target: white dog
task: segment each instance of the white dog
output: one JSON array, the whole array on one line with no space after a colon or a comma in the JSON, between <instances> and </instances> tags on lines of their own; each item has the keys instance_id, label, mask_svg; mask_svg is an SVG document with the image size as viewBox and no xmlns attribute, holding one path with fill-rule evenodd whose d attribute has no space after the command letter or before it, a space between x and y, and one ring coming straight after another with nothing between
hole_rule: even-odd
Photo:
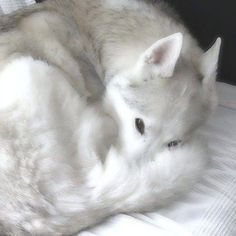
<instances>
[{"instance_id":1,"label":"white dog","mask_svg":"<svg viewBox=\"0 0 236 236\"><path fill-rule=\"evenodd\" d=\"M140 211L147 211L164 204L191 186L200 176L207 161L207 152L205 146L198 137L197 129L206 119L216 104L214 85L220 44L220 39L207 53L202 53L184 27L174 18L165 12L162 5L153 6L146 1L85 0L61 1L47 1L43 5L3 19L1 28L3 32L0 36L1 47L0 54L0 153L1 157L0 170L0 233L8 235L69 235L98 222L110 215L121 212ZM91 61L100 77L105 79L105 92L102 99L92 104L87 101L88 92L85 88L83 79L87 87L87 79L77 59L81 57ZM40 57L43 61L32 59Z\"/></svg>"}]
</instances>

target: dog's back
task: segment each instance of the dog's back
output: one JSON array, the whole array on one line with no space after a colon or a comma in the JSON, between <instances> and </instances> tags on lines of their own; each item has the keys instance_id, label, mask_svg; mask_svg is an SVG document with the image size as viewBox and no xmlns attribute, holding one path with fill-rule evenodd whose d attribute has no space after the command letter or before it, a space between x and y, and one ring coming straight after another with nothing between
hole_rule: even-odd
<instances>
[{"instance_id":1,"label":"dog's back","mask_svg":"<svg viewBox=\"0 0 236 236\"><path fill-rule=\"evenodd\" d=\"M58 67L68 74L70 79L70 83L74 85L80 92L86 96L88 94L85 88L84 82L80 73L78 60L82 55L80 35L75 23L71 17L63 14L55 9L54 9L47 4L40 4L31 6L24 10L17 11L9 15L1 16L0 23L0 68L4 66L7 62L13 58L16 58L20 56L29 55L37 59L38 58Z\"/></svg>"}]
</instances>

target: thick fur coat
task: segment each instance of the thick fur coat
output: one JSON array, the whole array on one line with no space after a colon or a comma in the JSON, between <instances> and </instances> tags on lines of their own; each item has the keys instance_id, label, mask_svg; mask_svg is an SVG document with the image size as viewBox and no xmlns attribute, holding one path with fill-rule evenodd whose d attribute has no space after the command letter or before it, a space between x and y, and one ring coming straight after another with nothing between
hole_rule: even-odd
<instances>
[{"instance_id":1,"label":"thick fur coat","mask_svg":"<svg viewBox=\"0 0 236 236\"><path fill-rule=\"evenodd\" d=\"M198 134L198 128L204 123L216 104L216 98L214 86L220 45L220 39L204 54L196 42L181 23L164 4L160 3L154 5L148 1L134 0L121 1L113 0L53 0L1 18L0 23L0 181L0 233L4 235L70 235L99 222L106 217L121 212L148 211L165 204L190 187L199 177L208 161L206 146ZM99 84L99 88L93 84Z\"/></svg>"}]
</instances>

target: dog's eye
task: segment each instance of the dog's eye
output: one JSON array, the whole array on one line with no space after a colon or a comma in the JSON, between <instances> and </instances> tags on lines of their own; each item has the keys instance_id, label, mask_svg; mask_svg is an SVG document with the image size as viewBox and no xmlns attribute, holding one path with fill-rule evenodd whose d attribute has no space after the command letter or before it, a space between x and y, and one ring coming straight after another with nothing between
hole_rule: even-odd
<instances>
[{"instance_id":1,"label":"dog's eye","mask_svg":"<svg viewBox=\"0 0 236 236\"><path fill-rule=\"evenodd\" d=\"M171 149L176 147L183 141L179 140L176 140L169 142L167 145L169 149Z\"/></svg>"},{"instance_id":2,"label":"dog's eye","mask_svg":"<svg viewBox=\"0 0 236 236\"><path fill-rule=\"evenodd\" d=\"M141 135L143 135L145 131L145 125L142 119L138 118L135 119L135 124L136 128Z\"/></svg>"}]
</instances>

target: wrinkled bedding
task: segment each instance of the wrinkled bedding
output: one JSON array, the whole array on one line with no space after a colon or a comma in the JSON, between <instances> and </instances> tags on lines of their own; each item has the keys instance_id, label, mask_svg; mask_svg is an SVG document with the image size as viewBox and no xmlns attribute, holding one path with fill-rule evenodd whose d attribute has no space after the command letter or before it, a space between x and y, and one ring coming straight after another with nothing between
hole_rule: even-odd
<instances>
[{"instance_id":1,"label":"wrinkled bedding","mask_svg":"<svg viewBox=\"0 0 236 236\"><path fill-rule=\"evenodd\" d=\"M6 13L4 14L6 14L21 8L28 5L35 3L35 0L0 0L0 14Z\"/></svg>"}]
</instances>

